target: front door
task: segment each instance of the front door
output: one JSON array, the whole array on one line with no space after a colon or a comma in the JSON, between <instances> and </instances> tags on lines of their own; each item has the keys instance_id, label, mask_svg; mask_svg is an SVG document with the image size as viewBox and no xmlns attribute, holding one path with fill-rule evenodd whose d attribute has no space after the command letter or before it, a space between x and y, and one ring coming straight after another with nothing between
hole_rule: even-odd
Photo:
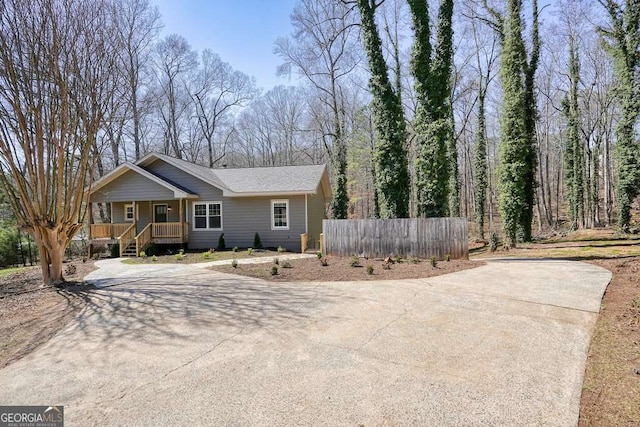
<instances>
[{"instance_id":1,"label":"front door","mask_svg":"<svg viewBox=\"0 0 640 427\"><path fill-rule=\"evenodd\" d=\"M158 204L154 205L154 222L157 223L166 223L168 220L168 206L165 204Z\"/></svg>"}]
</instances>

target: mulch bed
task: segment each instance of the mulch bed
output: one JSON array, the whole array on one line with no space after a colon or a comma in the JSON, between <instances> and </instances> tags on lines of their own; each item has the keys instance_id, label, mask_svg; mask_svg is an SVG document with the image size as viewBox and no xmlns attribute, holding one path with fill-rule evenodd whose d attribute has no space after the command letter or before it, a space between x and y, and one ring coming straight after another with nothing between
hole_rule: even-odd
<instances>
[{"instance_id":1,"label":"mulch bed","mask_svg":"<svg viewBox=\"0 0 640 427\"><path fill-rule=\"evenodd\" d=\"M484 265L484 262L464 260L438 261L436 267L432 266L428 260L411 261L405 259L398 263L391 263L388 270L383 268L385 261L381 259L368 259L360 258L360 267L351 267L349 257L327 257L328 266L323 266L319 260L314 258L287 260L286 255L278 258L279 262L277 275L272 275L273 264L240 264L235 268L231 266L231 262L227 265L210 267L215 270L227 273L243 275L279 282L312 281L354 281L387 280L422 278L437 276ZM373 265L373 274L368 274L367 265ZM285 261L290 263L291 268L284 268Z\"/></svg>"},{"instance_id":2,"label":"mulch bed","mask_svg":"<svg viewBox=\"0 0 640 427\"><path fill-rule=\"evenodd\" d=\"M613 272L613 277L604 296L589 350L582 393L579 426L640 426L640 257L595 260L591 262Z\"/></svg>"}]
</instances>

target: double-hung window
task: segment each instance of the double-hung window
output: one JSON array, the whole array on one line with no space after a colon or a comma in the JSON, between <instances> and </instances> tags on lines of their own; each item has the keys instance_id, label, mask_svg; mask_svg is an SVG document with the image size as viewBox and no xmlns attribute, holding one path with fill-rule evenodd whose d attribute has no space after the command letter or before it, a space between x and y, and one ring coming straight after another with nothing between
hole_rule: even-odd
<instances>
[{"instance_id":1,"label":"double-hung window","mask_svg":"<svg viewBox=\"0 0 640 427\"><path fill-rule=\"evenodd\" d=\"M134 210L134 205L132 204L125 204L124 207L124 220L128 222L133 222L135 217Z\"/></svg>"},{"instance_id":2,"label":"double-hung window","mask_svg":"<svg viewBox=\"0 0 640 427\"><path fill-rule=\"evenodd\" d=\"M193 202L193 226L194 230L222 230L222 202Z\"/></svg>"},{"instance_id":3,"label":"double-hung window","mask_svg":"<svg viewBox=\"0 0 640 427\"><path fill-rule=\"evenodd\" d=\"M274 230L289 230L289 199L283 199L281 200L271 200L271 228Z\"/></svg>"}]
</instances>

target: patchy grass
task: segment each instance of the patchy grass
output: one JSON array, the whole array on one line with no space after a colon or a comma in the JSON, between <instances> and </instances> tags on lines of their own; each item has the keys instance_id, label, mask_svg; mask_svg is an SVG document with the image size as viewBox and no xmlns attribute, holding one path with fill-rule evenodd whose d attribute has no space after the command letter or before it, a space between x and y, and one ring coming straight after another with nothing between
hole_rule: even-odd
<instances>
[{"instance_id":1,"label":"patchy grass","mask_svg":"<svg viewBox=\"0 0 640 427\"><path fill-rule=\"evenodd\" d=\"M0 278L3 278L15 273L25 270L30 267L13 267L15 268L10 268L0 269Z\"/></svg>"}]
</instances>

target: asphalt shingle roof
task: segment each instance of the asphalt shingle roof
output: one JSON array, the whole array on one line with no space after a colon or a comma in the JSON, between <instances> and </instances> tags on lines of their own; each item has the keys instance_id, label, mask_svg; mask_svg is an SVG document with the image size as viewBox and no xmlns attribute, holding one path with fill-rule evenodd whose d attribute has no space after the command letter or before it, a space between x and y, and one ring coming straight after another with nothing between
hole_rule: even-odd
<instances>
[{"instance_id":1,"label":"asphalt shingle roof","mask_svg":"<svg viewBox=\"0 0 640 427\"><path fill-rule=\"evenodd\" d=\"M272 167L227 169L213 169L212 171L225 186L234 193L286 193L290 192L311 193L315 192L320 182L325 169L325 165L307 165L305 166L294 166Z\"/></svg>"}]
</instances>

